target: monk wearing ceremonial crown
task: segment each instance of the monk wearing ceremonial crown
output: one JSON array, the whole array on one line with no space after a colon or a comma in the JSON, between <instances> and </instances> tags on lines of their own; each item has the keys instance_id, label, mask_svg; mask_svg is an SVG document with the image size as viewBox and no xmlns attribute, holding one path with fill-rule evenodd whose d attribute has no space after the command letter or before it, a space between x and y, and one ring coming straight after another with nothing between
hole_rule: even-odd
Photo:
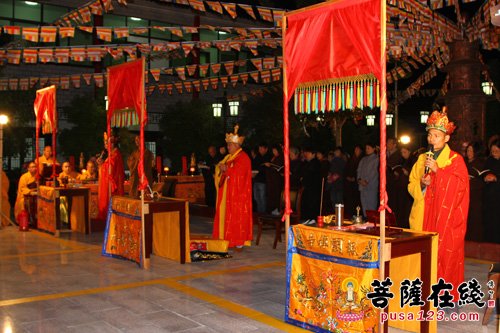
<instances>
[{"instance_id":1,"label":"monk wearing ceremonial crown","mask_svg":"<svg viewBox=\"0 0 500 333\"><path fill-rule=\"evenodd\" d=\"M448 118L445 107L442 112L434 111L428 119L426 129L428 133L427 138L429 146L428 152L420 155L411 172L408 188L410 193L414 199L409 221L411 229L435 232L439 232L438 253L438 279L442 278L448 283L453 283L453 289L451 293L454 297L453 302L459 301L457 289L464 279L464 239L466 231L469 200L469 181L467 168L461 154L451 150L447 143L456 127Z\"/></svg>"},{"instance_id":2,"label":"monk wearing ceremonial crown","mask_svg":"<svg viewBox=\"0 0 500 333\"><path fill-rule=\"evenodd\" d=\"M217 195L216 212L214 222L213 239L223 239L229 241L229 247L235 247L240 250L244 245L248 246L251 245L252 235L252 186L251 163L250 159L241 147L245 137L238 134L238 124L234 129L234 133L227 133L225 140L227 144L229 154L225 156L223 160L217 164L215 174L215 184L217 191Z\"/></svg>"}]
</instances>

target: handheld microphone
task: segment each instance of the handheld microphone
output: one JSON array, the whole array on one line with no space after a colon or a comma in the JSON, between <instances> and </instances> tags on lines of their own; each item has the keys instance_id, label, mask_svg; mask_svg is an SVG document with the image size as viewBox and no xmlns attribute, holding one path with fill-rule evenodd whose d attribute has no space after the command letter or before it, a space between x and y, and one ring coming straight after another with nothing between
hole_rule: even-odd
<instances>
[{"instance_id":1,"label":"handheld microphone","mask_svg":"<svg viewBox=\"0 0 500 333\"><path fill-rule=\"evenodd\" d=\"M433 145L429 145L428 150L425 154L428 156L433 157L434 157L433 149ZM427 174L430 172L430 168L427 166L425 166L425 168L424 173Z\"/></svg>"}]
</instances>

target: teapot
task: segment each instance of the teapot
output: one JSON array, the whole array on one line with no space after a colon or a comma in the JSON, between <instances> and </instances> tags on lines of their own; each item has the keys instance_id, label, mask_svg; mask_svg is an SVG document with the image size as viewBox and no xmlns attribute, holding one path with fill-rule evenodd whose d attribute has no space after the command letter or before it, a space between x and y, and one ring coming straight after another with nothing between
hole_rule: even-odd
<instances>
[{"instance_id":1,"label":"teapot","mask_svg":"<svg viewBox=\"0 0 500 333\"><path fill-rule=\"evenodd\" d=\"M353 216L352 219L353 224L360 224L364 223L362 214L361 216L360 214L360 210L361 210L360 206L357 206L356 209L357 215Z\"/></svg>"}]
</instances>

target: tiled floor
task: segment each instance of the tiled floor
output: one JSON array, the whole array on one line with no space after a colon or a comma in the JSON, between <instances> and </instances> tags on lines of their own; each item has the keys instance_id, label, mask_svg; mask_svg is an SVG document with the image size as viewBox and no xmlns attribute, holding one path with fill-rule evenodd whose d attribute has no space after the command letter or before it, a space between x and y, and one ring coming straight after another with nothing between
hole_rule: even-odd
<instances>
[{"instance_id":1,"label":"tiled floor","mask_svg":"<svg viewBox=\"0 0 500 333\"><path fill-rule=\"evenodd\" d=\"M0 333L25 332L180 332L190 333L221 332L299 332L303 330L283 323L285 295L285 250L283 244L278 244L278 249L272 250L272 232L264 233L260 246L254 246L238 253L232 253L232 259L182 265L153 255L150 271L141 270L135 263L100 256L103 233L87 236L79 234L64 234L61 239L35 231L23 233L11 226L0 230ZM444 322L438 324L438 332L498 332L498 316L494 312L488 326L482 326L480 322ZM488 264L467 260L466 279L474 277L484 286ZM205 233L211 229L210 219L191 217L191 233ZM391 328L389 332L404 332Z\"/></svg>"}]
</instances>

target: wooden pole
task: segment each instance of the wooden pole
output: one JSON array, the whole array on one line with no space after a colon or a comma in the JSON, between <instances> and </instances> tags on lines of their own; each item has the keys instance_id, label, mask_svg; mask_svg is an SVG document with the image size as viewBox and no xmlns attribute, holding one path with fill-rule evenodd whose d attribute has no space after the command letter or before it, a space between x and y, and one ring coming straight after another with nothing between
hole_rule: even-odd
<instances>
[{"instance_id":1,"label":"wooden pole","mask_svg":"<svg viewBox=\"0 0 500 333\"><path fill-rule=\"evenodd\" d=\"M144 101L145 97L145 93L144 74L141 77L141 89L142 91L141 96L140 125L140 144L141 142L140 151L140 159L139 163L142 165L141 184L145 183L144 182L144 132L145 108ZM150 267L150 263L149 259L146 259L145 240L145 211L144 196L145 194L144 189L141 189L141 243L143 263L143 268L148 270ZM146 72L145 71L145 58L141 56L142 62L142 73Z\"/></svg>"},{"instance_id":2,"label":"wooden pole","mask_svg":"<svg viewBox=\"0 0 500 333\"><path fill-rule=\"evenodd\" d=\"M285 202L285 210L284 214L285 222L285 248L288 249L288 242L290 222L290 171L289 148L289 139L288 110L288 105L289 101L288 92L287 77L286 73L287 65L286 67L285 48L285 40L287 25L286 14L282 18L282 34L283 70L283 95L284 93L283 102L283 118L284 126L283 130L284 138L284 171L285 173L284 178L285 182L284 186ZM286 256L286 250L285 253Z\"/></svg>"}]
</instances>

